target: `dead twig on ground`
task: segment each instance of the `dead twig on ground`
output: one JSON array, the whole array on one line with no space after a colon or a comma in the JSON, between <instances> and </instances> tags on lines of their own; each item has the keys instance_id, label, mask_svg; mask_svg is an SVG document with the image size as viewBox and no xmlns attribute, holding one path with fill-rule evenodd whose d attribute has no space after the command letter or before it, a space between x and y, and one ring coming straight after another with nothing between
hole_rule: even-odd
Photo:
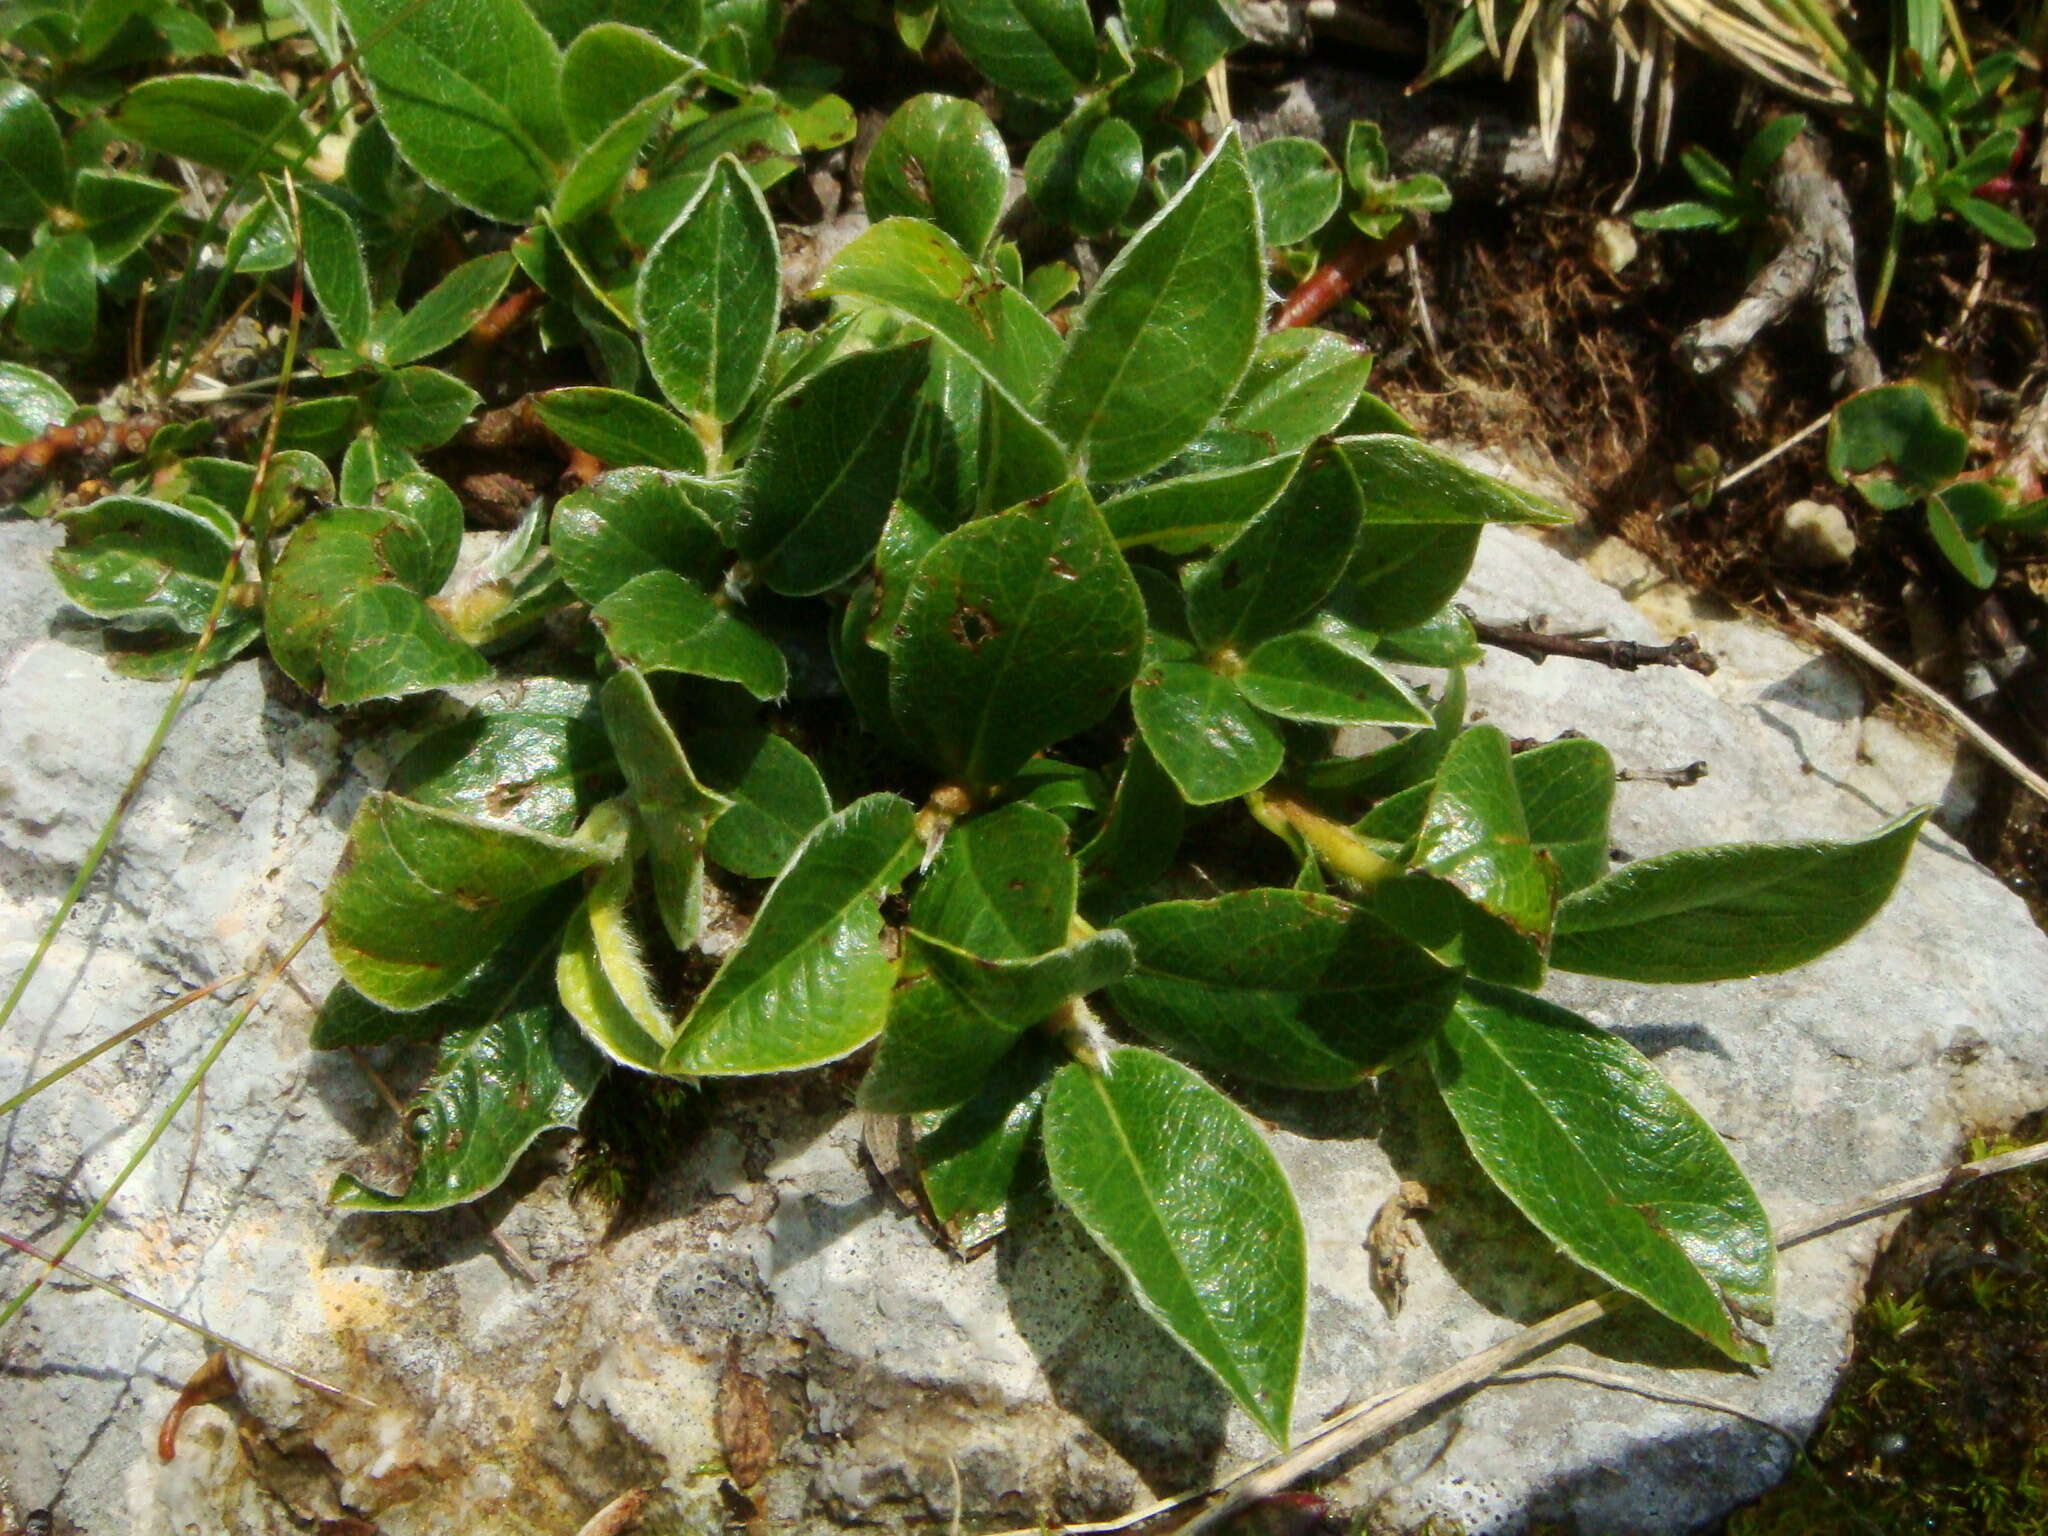
<instances>
[{"instance_id":1,"label":"dead twig on ground","mask_svg":"<svg viewBox=\"0 0 2048 1536\"><path fill-rule=\"evenodd\" d=\"M1636 641L1551 633L1529 623L1513 624L1492 623L1475 618L1471 619L1478 639L1484 644L1516 653L1538 664L1553 656L1593 662L1616 670L1633 671L1652 666L1678 666L1703 675L1713 675L1718 665L1694 636L1685 635L1663 646Z\"/></svg>"}]
</instances>

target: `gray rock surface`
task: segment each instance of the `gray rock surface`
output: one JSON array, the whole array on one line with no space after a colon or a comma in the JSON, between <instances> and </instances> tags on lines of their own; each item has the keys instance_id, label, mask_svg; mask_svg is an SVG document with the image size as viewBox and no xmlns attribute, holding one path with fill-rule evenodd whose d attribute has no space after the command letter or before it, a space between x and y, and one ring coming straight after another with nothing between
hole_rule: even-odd
<instances>
[{"instance_id":1,"label":"gray rock surface","mask_svg":"<svg viewBox=\"0 0 2048 1536\"><path fill-rule=\"evenodd\" d=\"M377 1403L336 1404L245 1366L238 1400L193 1410L169 1465L155 1457L157 1424L205 1351L191 1338L82 1286L49 1286L0 1341L8 1413L0 1466L19 1508L48 1505L89 1535L297 1531L350 1515L391 1536L450 1531L569 1534L622 1490L655 1483L671 1530L720 1524L718 1405L742 1373L759 1383L775 1462L753 1494L771 1529L949 1521L971 1532L1111 1513L1207 1479L1262 1451L1250 1428L1134 1308L1083 1236L1051 1220L971 1264L945 1256L883 1190L861 1152L847 1073L822 1073L731 1092L653 1200L618 1231L568 1198L558 1142L473 1214L336 1217L320 1199L336 1170L393 1137L393 1120L357 1061L307 1051L308 1002L287 990L245 1031L76 1257L89 1267ZM2048 1040L2037 1024L2048 946L2017 900L1931 831L1890 909L1849 947L1795 976L1712 987L1645 989L1559 977L1551 993L1643 1047L1731 1141L1775 1213L1788 1217L1951 1160L1970 1128L2008 1119L2048 1099ZM381 769L326 721L266 696L264 666L244 662L197 691L120 844L0 1046L0 1093L8 1093L172 995L284 947L310 920L355 800ZM1967 787L1944 754L1870 719L1849 673L1760 628L1710 626L1719 676L1492 657L1474 674L1474 703L1515 735L1589 731L1633 769L1710 764L1697 786L1621 785L1614 839L1631 854L1755 835L1858 834L1915 800L1961 804ZM1313 1298L1298 1429L1352 1399L1406 1383L1585 1293L1588 1285L1482 1187L1432 1102L1395 1076L1374 1094L1262 1101L1309 1223ZM1400 1530L1436 1514L1477 1533L1570 1519L1589 1532L1688 1531L1766 1485L1788 1462L1782 1439L1743 1420L1557 1379L1495 1387L1428 1418L1343 1470L1335 1495ZM0 979L14 976L154 722L164 691L111 676L42 573L47 531L12 521L0 533ZM108 1182L232 1010L206 1001L107 1056L0 1125L0 1224L52 1241ZM1720 1368L1666 1328L1621 1319L1556 1358L1727 1400L1796 1435L1815 1422L1840 1365L1876 1229L1861 1228L1787 1255L1774 1369L1753 1378ZM1655 638L1652 620L1536 540L1489 535L1467 598L1480 613ZM1430 1189L1404 1307L1391 1318L1373 1292L1364 1242L1374 1215L1403 1178ZM332 973L312 951L295 974L316 998ZM373 1058L402 1090L416 1056ZM523 1278L491 1242L492 1230L534 1273Z\"/></svg>"}]
</instances>

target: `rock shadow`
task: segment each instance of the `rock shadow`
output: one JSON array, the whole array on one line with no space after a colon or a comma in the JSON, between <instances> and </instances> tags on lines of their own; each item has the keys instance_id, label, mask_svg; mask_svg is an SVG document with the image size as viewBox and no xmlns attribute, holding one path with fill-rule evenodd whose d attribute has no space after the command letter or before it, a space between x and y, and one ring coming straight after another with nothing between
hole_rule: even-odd
<instances>
[{"instance_id":1,"label":"rock shadow","mask_svg":"<svg viewBox=\"0 0 2048 1536\"><path fill-rule=\"evenodd\" d=\"M1014 1325L1038 1360L1056 1404L1083 1421L1129 1464L1155 1495L1165 1496L1211 1481L1222 1459L1231 1400L1188 1352L1140 1308L1123 1277L1070 1216L1056 1208L1006 1236L997 1249L998 1276L1007 1293Z\"/></svg>"},{"instance_id":2,"label":"rock shadow","mask_svg":"<svg viewBox=\"0 0 2048 1536\"><path fill-rule=\"evenodd\" d=\"M1522 1512L1533 1528L1596 1532L1717 1529L1720 1519L1767 1491L1790 1471L1796 1454L1794 1442L1763 1427L1730 1416L1665 1435L1635 1439L1626 1455L1559 1474L1539 1488Z\"/></svg>"}]
</instances>

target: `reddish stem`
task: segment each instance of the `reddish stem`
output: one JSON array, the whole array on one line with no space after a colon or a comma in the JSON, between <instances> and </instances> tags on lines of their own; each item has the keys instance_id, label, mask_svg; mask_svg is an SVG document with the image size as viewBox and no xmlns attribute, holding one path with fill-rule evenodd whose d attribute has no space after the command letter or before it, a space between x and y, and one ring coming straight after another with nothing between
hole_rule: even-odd
<instances>
[{"instance_id":1,"label":"reddish stem","mask_svg":"<svg viewBox=\"0 0 2048 1536\"><path fill-rule=\"evenodd\" d=\"M1269 327L1274 330L1314 325L1327 315L1363 277L1415 242L1417 231L1412 221L1406 221L1391 235L1381 239L1358 235L1345 244L1335 255L1321 264L1289 294Z\"/></svg>"}]
</instances>

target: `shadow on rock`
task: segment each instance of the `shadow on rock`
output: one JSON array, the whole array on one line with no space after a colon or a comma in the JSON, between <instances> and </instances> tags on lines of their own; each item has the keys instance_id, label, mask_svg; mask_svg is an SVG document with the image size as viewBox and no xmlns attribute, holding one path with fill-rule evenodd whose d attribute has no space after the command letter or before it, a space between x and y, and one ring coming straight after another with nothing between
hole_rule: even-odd
<instances>
[{"instance_id":1,"label":"shadow on rock","mask_svg":"<svg viewBox=\"0 0 2048 1536\"><path fill-rule=\"evenodd\" d=\"M1210 1481L1223 1454L1229 1398L1193 1358L1139 1307L1119 1273L1071 1218L1056 1210L1010 1235L998 1248L998 1271L1016 1328L1037 1357L1055 1402L1082 1420L1128 1462L1156 1495L1168 1495Z\"/></svg>"}]
</instances>

